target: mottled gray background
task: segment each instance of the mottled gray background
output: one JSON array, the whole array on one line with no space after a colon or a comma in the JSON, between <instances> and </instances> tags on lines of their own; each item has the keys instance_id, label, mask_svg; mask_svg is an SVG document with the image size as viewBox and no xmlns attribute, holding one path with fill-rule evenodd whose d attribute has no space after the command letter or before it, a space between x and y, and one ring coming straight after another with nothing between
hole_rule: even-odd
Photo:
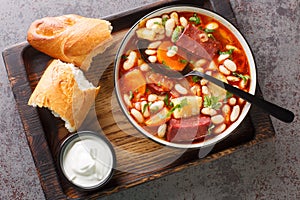
<instances>
[{"instance_id":1,"label":"mottled gray background","mask_svg":"<svg viewBox=\"0 0 300 200\"><path fill-rule=\"evenodd\" d=\"M230 0L240 28L252 48L257 63L259 83L266 99L283 106L295 112L296 118L292 124L286 124L272 118L276 133L275 140L267 142L239 151L215 161L200 166L192 167L183 171L115 194L103 199L229 199L300 199L300 138L299 111L300 89L299 85L300 75L300 35L299 25L300 13L299 0L288 0L284 1L278 0ZM31 154L26 141L2 59L0 63L0 148L0 199L43 199L44 197L35 168ZM38 18L71 13L75 13L92 17L102 17L153 2L154 0L141 1L133 0L124 1L118 0L109 1L101 0L89 0L72 2L65 0L20 0L1 0L0 13L0 52L6 47L24 41L26 37L26 32L31 22Z\"/></svg>"}]
</instances>

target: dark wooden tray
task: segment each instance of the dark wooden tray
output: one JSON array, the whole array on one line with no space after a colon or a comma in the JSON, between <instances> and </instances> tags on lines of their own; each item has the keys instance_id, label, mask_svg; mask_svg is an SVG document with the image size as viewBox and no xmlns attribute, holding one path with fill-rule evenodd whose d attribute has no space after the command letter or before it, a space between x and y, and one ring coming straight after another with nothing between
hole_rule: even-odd
<instances>
[{"instance_id":1,"label":"dark wooden tray","mask_svg":"<svg viewBox=\"0 0 300 200\"><path fill-rule=\"evenodd\" d=\"M103 188L97 191L87 193L77 190L65 181L58 170L56 163L59 146L63 139L69 135L62 121L54 116L46 109L38 109L28 106L27 102L45 69L47 63L51 58L33 48L26 42L10 47L3 52L3 56L8 75L28 142L46 199L58 199L87 198L92 199L111 194L172 173L177 172L188 167L197 165L214 160L243 148L249 147L270 138L273 138L275 133L269 116L252 106L250 112L240 126L228 137L216 145L205 158L199 158L199 149L187 150L181 150L162 146L144 137L131 126L122 114L114 95L113 72L113 64L116 51L123 37L131 26L143 15L162 6L186 3L193 4L217 12L236 25L236 20L228 0L178 1L162 1L133 10L106 17L106 19L112 22L113 28L114 44L103 54L96 57L89 71L86 75L95 85L101 85L100 93L84 124L88 129L102 132L111 142L116 149L117 157L117 169L111 181ZM262 96L258 86L257 94ZM201 152L206 152L202 148Z\"/></svg>"}]
</instances>

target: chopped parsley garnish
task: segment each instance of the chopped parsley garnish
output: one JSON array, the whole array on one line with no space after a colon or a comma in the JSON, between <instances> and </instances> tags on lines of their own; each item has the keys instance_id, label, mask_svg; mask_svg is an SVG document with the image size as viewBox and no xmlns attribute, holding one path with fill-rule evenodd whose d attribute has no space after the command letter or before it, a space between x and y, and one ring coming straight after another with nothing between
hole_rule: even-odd
<instances>
[{"instance_id":1,"label":"chopped parsley garnish","mask_svg":"<svg viewBox=\"0 0 300 200\"><path fill-rule=\"evenodd\" d=\"M122 55L121 58L123 60L125 60L129 57L126 55Z\"/></svg>"},{"instance_id":2,"label":"chopped parsley garnish","mask_svg":"<svg viewBox=\"0 0 300 200\"><path fill-rule=\"evenodd\" d=\"M161 25L159 22L154 22L154 24Z\"/></svg>"},{"instance_id":3,"label":"chopped parsley garnish","mask_svg":"<svg viewBox=\"0 0 300 200\"><path fill-rule=\"evenodd\" d=\"M167 115L168 118L176 109L180 109L187 105L188 104L187 99L188 98L184 98L179 104L177 104L170 109Z\"/></svg>"},{"instance_id":4,"label":"chopped parsley garnish","mask_svg":"<svg viewBox=\"0 0 300 200\"><path fill-rule=\"evenodd\" d=\"M214 96L205 96L204 99L204 107L211 108L216 110L221 109L219 108L223 105L221 104L223 103L219 102L219 98Z\"/></svg>"},{"instance_id":5,"label":"chopped parsley garnish","mask_svg":"<svg viewBox=\"0 0 300 200\"><path fill-rule=\"evenodd\" d=\"M163 100L165 104L165 105L169 106L169 102L170 104L169 99L169 95L167 93Z\"/></svg>"},{"instance_id":6,"label":"chopped parsley garnish","mask_svg":"<svg viewBox=\"0 0 300 200\"><path fill-rule=\"evenodd\" d=\"M196 83L200 81L201 79L201 77L197 76L192 76L192 79L194 83Z\"/></svg>"},{"instance_id":7,"label":"chopped parsley garnish","mask_svg":"<svg viewBox=\"0 0 300 200\"><path fill-rule=\"evenodd\" d=\"M230 49L227 51L223 51L225 52L219 51L219 55L223 55L227 54L231 55L233 53L234 49Z\"/></svg>"},{"instance_id":8,"label":"chopped parsley garnish","mask_svg":"<svg viewBox=\"0 0 300 200\"><path fill-rule=\"evenodd\" d=\"M207 33L212 33L216 30L213 29L210 29L206 28L203 30Z\"/></svg>"},{"instance_id":9,"label":"chopped parsley garnish","mask_svg":"<svg viewBox=\"0 0 300 200\"><path fill-rule=\"evenodd\" d=\"M243 79L244 82L247 82L248 79L250 79L250 76L237 73L238 72L233 72L233 75L242 79Z\"/></svg>"},{"instance_id":10,"label":"chopped parsley garnish","mask_svg":"<svg viewBox=\"0 0 300 200\"><path fill-rule=\"evenodd\" d=\"M174 42L176 42L179 38L179 37L181 34L184 28L182 27L184 26L177 26L173 32L171 37L171 41Z\"/></svg>"},{"instance_id":11,"label":"chopped parsley garnish","mask_svg":"<svg viewBox=\"0 0 300 200\"><path fill-rule=\"evenodd\" d=\"M171 68L167 65L166 64L166 63L163 59L162 64L165 68L169 69Z\"/></svg>"},{"instance_id":12,"label":"chopped parsley garnish","mask_svg":"<svg viewBox=\"0 0 300 200\"><path fill-rule=\"evenodd\" d=\"M164 27L166 22L168 19L168 17L163 17L162 20L162 24Z\"/></svg>"},{"instance_id":13,"label":"chopped parsley garnish","mask_svg":"<svg viewBox=\"0 0 300 200\"><path fill-rule=\"evenodd\" d=\"M233 95L233 94L227 91L226 94L226 99L228 99L232 97Z\"/></svg>"},{"instance_id":14,"label":"chopped parsley garnish","mask_svg":"<svg viewBox=\"0 0 300 200\"><path fill-rule=\"evenodd\" d=\"M201 23L201 21L199 17L198 17L196 13L193 13L195 14L191 17L189 19L190 22L193 22L197 25Z\"/></svg>"},{"instance_id":15,"label":"chopped parsley garnish","mask_svg":"<svg viewBox=\"0 0 300 200\"><path fill-rule=\"evenodd\" d=\"M188 62L188 61L184 59L180 59L179 62L183 64L189 63Z\"/></svg>"},{"instance_id":16,"label":"chopped parsley garnish","mask_svg":"<svg viewBox=\"0 0 300 200\"><path fill-rule=\"evenodd\" d=\"M208 35L207 33L208 38L210 38L214 39L216 38L212 35L214 34L209 33Z\"/></svg>"},{"instance_id":17,"label":"chopped parsley garnish","mask_svg":"<svg viewBox=\"0 0 300 200\"><path fill-rule=\"evenodd\" d=\"M129 100L132 100L134 96L132 91L129 91Z\"/></svg>"},{"instance_id":18,"label":"chopped parsley garnish","mask_svg":"<svg viewBox=\"0 0 300 200\"><path fill-rule=\"evenodd\" d=\"M146 110L148 106L149 108L149 104L147 103L143 106L142 111L143 114Z\"/></svg>"},{"instance_id":19,"label":"chopped parsley garnish","mask_svg":"<svg viewBox=\"0 0 300 200\"><path fill-rule=\"evenodd\" d=\"M207 132L208 130L208 134L211 134L213 129L215 128L215 125L213 124L211 124L208 128Z\"/></svg>"}]
</instances>

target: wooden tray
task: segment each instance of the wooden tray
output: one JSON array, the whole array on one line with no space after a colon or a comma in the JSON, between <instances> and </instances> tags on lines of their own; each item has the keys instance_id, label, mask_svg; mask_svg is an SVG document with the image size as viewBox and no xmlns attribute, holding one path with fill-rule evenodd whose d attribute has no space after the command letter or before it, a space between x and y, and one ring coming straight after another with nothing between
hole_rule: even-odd
<instances>
[{"instance_id":1,"label":"wooden tray","mask_svg":"<svg viewBox=\"0 0 300 200\"><path fill-rule=\"evenodd\" d=\"M58 148L61 142L69 134L60 119L56 118L46 109L38 109L27 106L27 102L45 69L47 62L52 58L34 49L26 41L11 47L2 52L8 75L18 108L28 142L37 170L44 193L47 199L58 199L87 198L92 199L107 195L179 171L188 167L197 165L214 160L243 148L251 146L274 136L275 133L269 116L255 108L251 108L250 112L240 126L227 138L214 146L213 150L205 158L199 158L199 149L185 150L164 147L144 137L133 128L122 114L114 95L113 72L113 66L115 54L123 37L131 26L146 13L163 6L175 4L189 3L209 9L218 13L226 18L234 24L237 23L228 0L221 1L217 0L195 1L161 1L141 8L106 17L106 19L112 22L113 28L114 44L103 54L96 57L89 71L86 75L95 85L101 85L101 90L92 109L84 123L84 129L94 130L105 134L115 148L117 155L117 169L111 181L103 188L97 191L87 193L76 190L63 179L56 165ZM262 96L258 87L257 94ZM200 154L206 151L202 149Z\"/></svg>"}]
</instances>

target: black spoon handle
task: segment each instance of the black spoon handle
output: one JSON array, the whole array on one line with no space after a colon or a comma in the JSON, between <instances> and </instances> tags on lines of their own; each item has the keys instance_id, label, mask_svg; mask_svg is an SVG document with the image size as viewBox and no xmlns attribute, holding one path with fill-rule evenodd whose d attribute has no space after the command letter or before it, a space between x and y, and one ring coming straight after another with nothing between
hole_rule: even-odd
<instances>
[{"instance_id":1,"label":"black spoon handle","mask_svg":"<svg viewBox=\"0 0 300 200\"><path fill-rule=\"evenodd\" d=\"M191 75L196 75L206 79L211 82L238 96L242 98L250 103L259 107L271 115L284 122L291 123L294 119L294 113L286 109L269 102L265 100L259 98L249 93L223 82L213 77L206 74L201 73L197 71L193 71Z\"/></svg>"}]
</instances>

